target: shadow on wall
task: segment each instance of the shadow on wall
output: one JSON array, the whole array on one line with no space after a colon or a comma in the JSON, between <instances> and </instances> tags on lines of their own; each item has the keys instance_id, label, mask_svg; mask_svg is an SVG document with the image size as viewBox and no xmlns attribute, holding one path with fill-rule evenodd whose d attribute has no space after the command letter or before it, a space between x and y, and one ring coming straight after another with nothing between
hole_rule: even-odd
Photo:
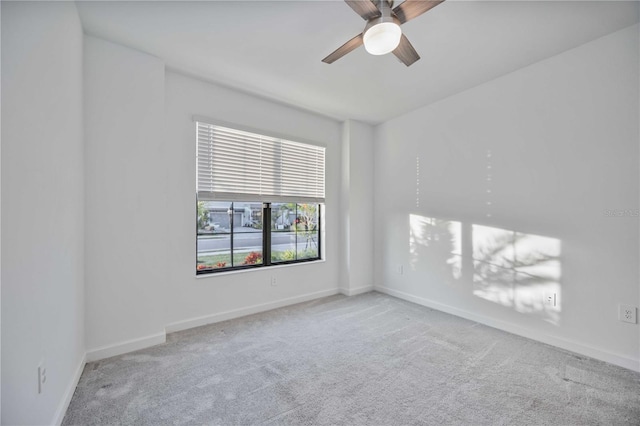
<instances>
[{"instance_id":1,"label":"shadow on wall","mask_svg":"<svg viewBox=\"0 0 640 426\"><path fill-rule=\"evenodd\" d=\"M524 314L533 314L554 325L559 325L561 306L560 302L561 278L561 241L553 238L498 228L410 214L410 265L412 271L428 273L432 277L442 282L458 281L471 284L473 295Z\"/></svg>"}]
</instances>

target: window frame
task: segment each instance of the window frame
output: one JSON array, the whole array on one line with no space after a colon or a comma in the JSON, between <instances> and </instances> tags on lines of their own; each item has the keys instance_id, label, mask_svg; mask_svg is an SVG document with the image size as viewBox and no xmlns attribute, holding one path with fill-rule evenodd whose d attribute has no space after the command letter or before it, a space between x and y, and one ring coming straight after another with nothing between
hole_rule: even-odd
<instances>
[{"instance_id":1,"label":"window frame","mask_svg":"<svg viewBox=\"0 0 640 426\"><path fill-rule=\"evenodd\" d=\"M324 260L322 254L322 233L323 229L322 224L324 205L323 203L295 203L296 207L301 204L315 204L317 207L317 228L313 231L317 233L317 256L309 258L272 262L271 258L272 254L271 238L272 234L271 221L271 205L275 203L265 202L262 203L262 227L261 231L262 239L262 263L258 264L241 265L233 266L234 248L233 240L234 236L233 227L234 215L230 214L230 256L232 260L232 266L207 269L198 269L198 243L200 234L198 230L198 198L196 193L196 276L200 276L226 272L286 265L299 264ZM234 203L243 202L249 203L253 201L241 201L219 200L222 202L230 202L232 212L234 209ZM294 244L296 254L298 243L297 236L298 232L296 229L296 240Z\"/></svg>"}]
</instances>

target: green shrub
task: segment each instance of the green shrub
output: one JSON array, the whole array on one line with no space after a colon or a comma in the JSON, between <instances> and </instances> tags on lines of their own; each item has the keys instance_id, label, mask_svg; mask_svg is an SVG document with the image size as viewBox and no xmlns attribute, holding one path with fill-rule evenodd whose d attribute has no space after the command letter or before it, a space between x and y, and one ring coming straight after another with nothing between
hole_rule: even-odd
<instances>
[{"instance_id":1,"label":"green shrub","mask_svg":"<svg viewBox=\"0 0 640 426\"><path fill-rule=\"evenodd\" d=\"M286 251L273 252L272 255L272 261L288 261L295 260L296 258L296 254L294 250L284 250Z\"/></svg>"}]
</instances>

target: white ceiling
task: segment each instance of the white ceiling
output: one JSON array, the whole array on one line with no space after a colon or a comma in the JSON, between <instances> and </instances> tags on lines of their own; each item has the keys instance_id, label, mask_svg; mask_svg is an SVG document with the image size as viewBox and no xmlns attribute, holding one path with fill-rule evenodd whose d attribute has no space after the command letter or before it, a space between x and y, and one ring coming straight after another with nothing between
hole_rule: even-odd
<instances>
[{"instance_id":1,"label":"white ceiling","mask_svg":"<svg viewBox=\"0 0 640 426\"><path fill-rule=\"evenodd\" d=\"M164 60L168 67L214 82L323 114L340 120L349 118L372 123L378 123L459 92L638 22L640 8L637 1L447 1L401 27L422 58L408 69L392 55L370 56L362 47L330 65L320 62L323 58L363 29L365 23L345 2L338 0L310 1L209 1L77 2L85 32L153 54Z\"/></svg>"}]
</instances>

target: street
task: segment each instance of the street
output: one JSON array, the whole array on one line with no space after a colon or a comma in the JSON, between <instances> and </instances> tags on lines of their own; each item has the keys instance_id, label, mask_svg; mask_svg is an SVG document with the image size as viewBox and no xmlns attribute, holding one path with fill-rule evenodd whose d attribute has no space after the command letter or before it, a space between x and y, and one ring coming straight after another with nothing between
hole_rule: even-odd
<instances>
[{"instance_id":1,"label":"street","mask_svg":"<svg viewBox=\"0 0 640 426\"><path fill-rule=\"evenodd\" d=\"M229 250L230 244L230 234L215 234L211 236L198 236L198 254L212 253ZM237 229L234 233L234 250L250 251L253 250L262 250L262 233L254 231L243 232ZM272 249L282 250L295 249L295 232L291 231L272 231ZM306 236L302 235L298 235L298 245L306 243ZM313 236L314 244L314 248L318 237Z\"/></svg>"}]
</instances>

